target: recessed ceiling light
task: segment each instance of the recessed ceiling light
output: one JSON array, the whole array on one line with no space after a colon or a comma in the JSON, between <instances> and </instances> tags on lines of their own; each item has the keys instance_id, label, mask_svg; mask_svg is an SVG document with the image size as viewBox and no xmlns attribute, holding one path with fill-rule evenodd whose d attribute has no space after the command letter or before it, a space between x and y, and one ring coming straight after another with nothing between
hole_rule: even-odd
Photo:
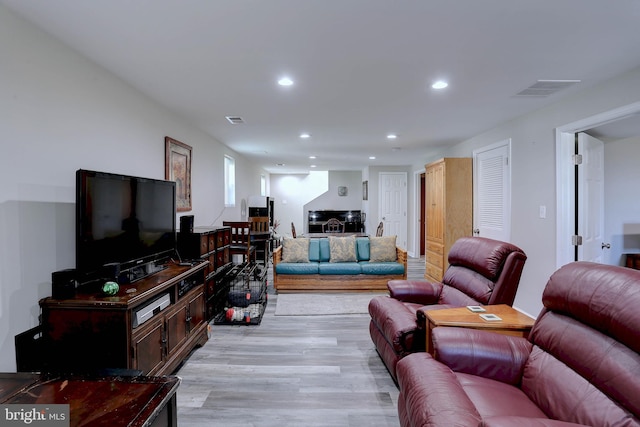
<instances>
[{"instance_id":1,"label":"recessed ceiling light","mask_svg":"<svg viewBox=\"0 0 640 427\"><path fill-rule=\"evenodd\" d=\"M448 87L448 83L444 81L437 81L432 84L432 88L435 89L443 89L447 87Z\"/></svg>"},{"instance_id":2,"label":"recessed ceiling light","mask_svg":"<svg viewBox=\"0 0 640 427\"><path fill-rule=\"evenodd\" d=\"M309 159L316 159L316 156L315 155L311 155L310 157L309 155Z\"/></svg>"},{"instance_id":3,"label":"recessed ceiling light","mask_svg":"<svg viewBox=\"0 0 640 427\"><path fill-rule=\"evenodd\" d=\"M307 139L311 137L312 136L308 133L305 132L300 134L300 138L305 139Z\"/></svg>"},{"instance_id":4,"label":"recessed ceiling light","mask_svg":"<svg viewBox=\"0 0 640 427\"><path fill-rule=\"evenodd\" d=\"M396 139L397 137L397 135L395 134L388 134L387 137L387 139Z\"/></svg>"},{"instance_id":5,"label":"recessed ceiling light","mask_svg":"<svg viewBox=\"0 0 640 427\"><path fill-rule=\"evenodd\" d=\"M309 166L312 168L316 168L316 166L317 165L313 164Z\"/></svg>"},{"instance_id":6,"label":"recessed ceiling light","mask_svg":"<svg viewBox=\"0 0 640 427\"><path fill-rule=\"evenodd\" d=\"M369 160L374 160L377 158L374 156L369 156Z\"/></svg>"},{"instance_id":7,"label":"recessed ceiling light","mask_svg":"<svg viewBox=\"0 0 640 427\"><path fill-rule=\"evenodd\" d=\"M278 84L282 86L290 86L294 83L292 79L288 77L284 77L278 80Z\"/></svg>"}]
</instances>

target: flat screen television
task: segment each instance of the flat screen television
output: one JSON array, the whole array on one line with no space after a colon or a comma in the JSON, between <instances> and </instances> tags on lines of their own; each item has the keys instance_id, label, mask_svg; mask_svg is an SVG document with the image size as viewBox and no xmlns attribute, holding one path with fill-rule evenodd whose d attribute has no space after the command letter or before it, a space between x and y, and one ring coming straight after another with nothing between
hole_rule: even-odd
<instances>
[{"instance_id":1,"label":"flat screen television","mask_svg":"<svg viewBox=\"0 0 640 427\"><path fill-rule=\"evenodd\" d=\"M94 276L102 271L107 264L118 264L121 272L171 256L176 246L176 189L175 182L79 169L76 173L76 268L81 275Z\"/></svg>"}]
</instances>

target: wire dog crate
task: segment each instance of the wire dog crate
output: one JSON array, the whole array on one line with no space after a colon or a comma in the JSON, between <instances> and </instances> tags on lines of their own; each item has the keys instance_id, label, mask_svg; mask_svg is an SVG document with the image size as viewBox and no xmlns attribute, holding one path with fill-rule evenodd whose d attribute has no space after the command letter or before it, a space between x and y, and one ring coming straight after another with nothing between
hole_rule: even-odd
<instances>
[{"instance_id":1,"label":"wire dog crate","mask_svg":"<svg viewBox=\"0 0 640 427\"><path fill-rule=\"evenodd\" d=\"M261 268L258 264L249 262L232 267L228 274L229 279L226 291L226 300L224 308L214 319L214 324L255 325L260 324L267 304L267 268Z\"/></svg>"}]
</instances>

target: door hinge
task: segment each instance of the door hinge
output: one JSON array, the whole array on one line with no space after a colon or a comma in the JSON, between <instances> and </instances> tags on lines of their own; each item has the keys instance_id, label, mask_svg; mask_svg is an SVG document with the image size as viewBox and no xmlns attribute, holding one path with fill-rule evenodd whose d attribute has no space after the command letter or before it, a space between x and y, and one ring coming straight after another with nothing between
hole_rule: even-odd
<instances>
[{"instance_id":1,"label":"door hinge","mask_svg":"<svg viewBox=\"0 0 640 427\"><path fill-rule=\"evenodd\" d=\"M572 161L574 165L581 165L583 161L583 156L580 154L576 154L572 155Z\"/></svg>"},{"instance_id":2,"label":"door hinge","mask_svg":"<svg viewBox=\"0 0 640 427\"><path fill-rule=\"evenodd\" d=\"M582 241L583 240L582 236L578 235L573 235L571 238L573 247L574 246L579 246L583 244Z\"/></svg>"}]
</instances>

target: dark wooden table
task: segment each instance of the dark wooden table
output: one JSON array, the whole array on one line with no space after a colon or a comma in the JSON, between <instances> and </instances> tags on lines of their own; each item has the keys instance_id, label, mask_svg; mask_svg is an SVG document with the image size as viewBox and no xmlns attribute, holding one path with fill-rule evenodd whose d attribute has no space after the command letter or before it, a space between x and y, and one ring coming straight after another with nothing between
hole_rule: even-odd
<instances>
[{"instance_id":1,"label":"dark wooden table","mask_svg":"<svg viewBox=\"0 0 640 427\"><path fill-rule=\"evenodd\" d=\"M42 376L37 374L17 373L0 373L0 404L19 404L26 408L30 405L51 404L69 404L69 425L73 427L86 426L126 426L130 427L163 426L177 426L176 392L180 382L179 378L174 376L154 377L103 377L99 378L52 376ZM0 414L0 425L3 425L4 414Z\"/></svg>"},{"instance_id":2,"label":"dark wooden table","mask_svg":"<svg viewBox=\"0 0 640 427\"><path fill-rule=\"evenodd\" d=\"M634 269L640 269L640 254L636 253L634 254L626 254L626 267Z\"/></svg>"},{"instance_id":3,"label":"dark wooden table","mask_svg":"<svg viewBox=\"0 0 640 427\"><path fill-rule=\"evenodd\" d=\"M325 238L330 236L341 237L355 236L356 237L368 237L368 234L360 232L344 232L342 233L306 233L302 235L302 237L309 238Z\"/></svg>"}]
</instances>

